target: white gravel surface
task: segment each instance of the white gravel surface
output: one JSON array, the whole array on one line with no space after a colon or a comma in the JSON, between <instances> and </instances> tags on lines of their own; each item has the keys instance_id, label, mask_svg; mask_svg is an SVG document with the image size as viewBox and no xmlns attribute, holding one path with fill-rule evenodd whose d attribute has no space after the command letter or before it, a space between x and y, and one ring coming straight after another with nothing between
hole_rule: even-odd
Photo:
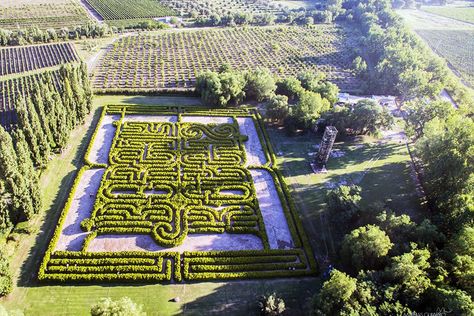
<instances>
[{"instance_id":1,"label":"white gravel surface","mask_svg":"<svg viewBox=\"0 0 474 316\"><path fill-rule=\"evenodd\" d=\"M244 117L238 117L237 120L239 125L240 133L248 136L248 141L244 142L247 158L247 162L246 166L260 166L264 165L267 161L263 150L262 145L258 136L255 125L252 118Z\"/></svg>"},{"instance_id":2,"label":"white gravel surface","mask_svg":"<svg viewBox=\"0 0 474 316\"><path fill-rule=\"evenodd\" d=\"M271 249L284 249L293 247L293 243L291 235L283 209L282 205L280 200L272 177L267 170L260 170L255 169L250 170L257 193L257 198L263 218Z\"/></svg>"},{"instance_id":3,"label":"white gravel surface","mask_svg":"<svg viewBox=\"0 0 474 316\"><path fill-rule=\"evenodd\" d=\"M102 177L106 169L92 169L84 172L74 193L73 201L67 211L67 215L62 227L63 229L56 245L55 250L64 250L79 251L82 247L84 238L86 237L88 233L83 232L80 226L81 221L90 216L93 209L96 194L99 188Z\"/></svg>"},{"instance_id":4,"label":"white gravel surface","mask_svg":"<svg viewBox=\"0 0 474 316\"><path fill-rule=\"evenodd\" d=\"M189 234L180 246L169 248L158 246L151 236L147 235L105 235L96 237L89 245L88 250L93 252L116 251L145 250L148 251L174 251L178 252L191 251L224 250L259 250L263 249L263 245L261 241L257 236L249 234L235 234L224 233L220 234Z\"/></svg>"},{"instance_id":5,"label":"white gravel surface","mask_svg":"<svg viewBox=\"0 0 474 316\"><path fill-rule=\"evenodd\" d=\"M90 161L94 163L108 163L108 157L112 144L116 129L113 125L113 122L120 119L120 115L105 115L101 121L101 125L97 133L92 147L87 158Z\"/></svg>"}]
</instances>

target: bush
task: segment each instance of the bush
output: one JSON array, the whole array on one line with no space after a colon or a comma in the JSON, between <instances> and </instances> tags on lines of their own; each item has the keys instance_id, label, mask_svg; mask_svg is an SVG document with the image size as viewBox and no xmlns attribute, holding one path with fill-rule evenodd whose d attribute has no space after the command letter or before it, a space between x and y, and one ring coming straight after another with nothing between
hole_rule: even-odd
<instances>
[{"instance_id":1,"label":"bush","mask_svg":"<svg viewBox=\"0 0 474 316\"><path fill-rule=\"evenodd\" d=\"M265 295L260 298L258 304L259 304L260 312L261 315L269 316L272 315L281 315L286 309L284 301L282 298L278 297L276 293L273 293L269 295Z\"/></svg>"},{"instance_id":2,"label":"bush","mask_svg":"<svg viewBox=\"0 0 474 316\"><path fill-rule=\"evenodd\" d=\"M10 270L10 266L8 260L5 255L1 252L0 253L0 297L7 295L12 291L13 285L12 276Z\"/></svg>"},{"instance_id":3,"label":"bush","mask_svg":"<svg viewBox=\"0 0 474 316\"><path fill-rule=\"evenodd\" d=\"M114 301L110 298L103 298L96 304L91 307L91 316L144 316L147 314L143 310L141 305L138 305L131 300L129 297L124 297L117 301Z\"/></svg>"}]
</instances>

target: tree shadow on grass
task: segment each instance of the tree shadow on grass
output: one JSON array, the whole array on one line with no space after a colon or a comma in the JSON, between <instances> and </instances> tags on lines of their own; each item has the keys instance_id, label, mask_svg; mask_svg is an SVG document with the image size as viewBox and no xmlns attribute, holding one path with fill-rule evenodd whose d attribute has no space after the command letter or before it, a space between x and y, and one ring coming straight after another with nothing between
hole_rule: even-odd
<instances>
[{"instance_id":1,"label":"tree shadow on grass","mask_svg":"<svg viewBox=\"0 0 474 316\"><path fill-rule=\"evenodd\" d=\"M295 315L299 316L308 314L311 299L320 287L320 279L316 278L286 278L282 279L274 279L239 281L234 281L228 282L217 288L210 294L196 298L190 302L183 302L180 311L174 315L259 315L258 298L263 295L275 292L285 301L286 309L284 315Z\"/></svg>"},{"instance_id":2,"label":"tree shadow on grass","mask_svg":"<svg viewBox=\"0 0 474 316\"><path fill-rule=\"evenodd\" d=\"M38 270L46 250L53 235L60 216L62 212L77 173L83 165L83 158L89 144L90 139L94 131L99 120L102 109L99 107L94 110L93 118L89 126L85 135L82 139L72 162L76 170L68 173L61 181L59 188L55 196L50 209L46 211L43 222L33 245L28 252L28 256L24 261L20 269L20 274L17 281L17 286L40 286L37 276Z\"/></svg>"}]
</instances>

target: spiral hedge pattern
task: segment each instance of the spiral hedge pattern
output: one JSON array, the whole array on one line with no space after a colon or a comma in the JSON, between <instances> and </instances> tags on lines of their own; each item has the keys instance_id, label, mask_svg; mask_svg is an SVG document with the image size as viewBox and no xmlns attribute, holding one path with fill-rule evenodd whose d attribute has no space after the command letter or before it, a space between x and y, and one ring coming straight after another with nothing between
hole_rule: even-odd
<instances>
[{"instance_id":1,"label":"spiral hedge pattern","mask_svg":"<svg viewBox=\"0 0 474 316\"><path fill-rule=\"evenodd\" d=\"M276 165L275 156L258 112L252 108L214 110L180 107L131 106L105 106L102 115L120 114L122 118L114 123L116 130L109 156L109 164L94 164L85 159L85 164L78 174L63 212L39 270L39 280L91 282L120 281L143 282L228 279L309 275L316 272L316 263L287 187ZM254 234L262 240L264 250L218 251L162 251L158 252L136 251L94 252L88 250L89 243L98 235L119 234L149 234L161 247L173 247L181 244L188 234L198 233L217 234L225 232L235 234ZM82 221L81 228L88 233L81 251L59 251L55 250L75 190L84 171L93 168L106 168L90 217ZM286 217L294 245L294 249L270 249L251 174L250 169L264 169L271 174ZM267 159L266 166L246 166L246 154L244 145L248 138L240 133L236 117L248 117L252 118ZM177 122L139 122L123 120L129 114L157 114L178 116ZM234 122L223 124L207 124L182 122L181 118L187 115L232 117ZM101 122L90 140L92 145ZM91 149L90 145L85 158Z\"/></svg>"}]
</instances>

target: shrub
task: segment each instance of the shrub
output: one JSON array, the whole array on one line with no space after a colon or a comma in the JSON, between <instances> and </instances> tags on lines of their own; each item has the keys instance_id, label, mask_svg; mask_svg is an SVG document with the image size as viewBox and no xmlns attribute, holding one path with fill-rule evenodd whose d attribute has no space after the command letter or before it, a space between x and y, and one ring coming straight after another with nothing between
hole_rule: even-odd
<instances>
[{"instance_id":1,"label":"shrub","mask_svg":"<svg viewBox=\"0 0 474 316\"><path fill-rule=\"evenodd\" d=\"M0 251L0 297L4 296L8 294L12 291L13 286L12 275L11 275L9 262L5 255Z\"/></svg>"},{"instance_id":2,"label":"shrub","mask_svg":"<svg viewBox=\"0 0 474 316\"><path fill-rule=\"evenodd\" d=\"M277 295L276 293L271 293L273 294L263 296L259 299L258 303L261 315L270 316L277 315L281 315L286 309L284 300L278 296Z\"/></svg>"},{"instance_id":3,"label":"shrub","mask_svg":"<svg viewBox=\"0 0 474 316\"><path fill-rule=\"evenodd\" d=\"M146 312L143 312L142 306L135 303L128 297L124 297L117 301L114 301L110 298L103 298L96 304L91 307L91 316L146 316Z\"/></svg>"}]
</instances>

